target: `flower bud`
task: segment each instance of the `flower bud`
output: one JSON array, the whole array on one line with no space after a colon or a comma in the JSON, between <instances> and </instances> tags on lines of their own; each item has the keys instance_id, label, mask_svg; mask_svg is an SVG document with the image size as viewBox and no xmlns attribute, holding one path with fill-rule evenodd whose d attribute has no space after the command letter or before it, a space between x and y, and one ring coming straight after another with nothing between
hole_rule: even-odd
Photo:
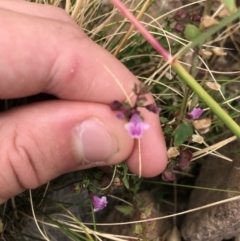
<instances>
[{"instance_id":1,"label":"flower bud","mask_svg":"<svg viewBox=\"0 0 240 241\"><path fill-rule=\"evenodd\" d=\"M178 164L179 168L183 170L186 170L189 166L189 164L192 159L193 155L191 151L187 150L183 150L180 154L180 158Z\"/></svg>"},{"instance_id":2,"label":"flower bud","mask_svg":"<svg viewBox=\"0 0 240 241\"><path fill-rule=\"evenodd\" d=\"M186 16L186 12L184 10L180 10L178 11L177 11L174 17L175 19L179 20L183 20Z\"/></svg>"},{"instance_id":3,"label":"flower bud","mask_svg":"<svg viewBox=\"0 0 240 241\"><path fill-rule=\"evenodd\" d=\"M159 114L161 112L161 108L158 107L154 104L148 104L150 105L146 105L145 108L150 111L156 114Z\"/></svg>"},{"instance_id":4,"label":"flower bud","mask_svg":"<svg viewBox=\"0 0 240 241\"><path fill-rule=\"evenodd\" d=\"M122 108L122 103L116 100L114 101L110 104L110 106L111 110L115 111L116 110L120 110L121 106Z\"/></svg>"},{"instance_id":5,"label":"flower bud","mask_svg":"<svg viewBox=\"0 0 240 241\"><path fill-rule=\"evenodd\" d=\"M179 33L182 33L184 31L185 27L180 23L176 23L174 26L174 30Z\"/></svg>"},{"instance_id":6,"label":"flower bud","mask_svg":"<svg viewBox=\"0 0 240 241\"><path fill-rule=\"evenodd\" d=\"M165 181L171 181L175 180L176 177L174 172L173 171L172 167L167 167L163 173L162 174L162 179Z\"/></svg>"}]
</instances>

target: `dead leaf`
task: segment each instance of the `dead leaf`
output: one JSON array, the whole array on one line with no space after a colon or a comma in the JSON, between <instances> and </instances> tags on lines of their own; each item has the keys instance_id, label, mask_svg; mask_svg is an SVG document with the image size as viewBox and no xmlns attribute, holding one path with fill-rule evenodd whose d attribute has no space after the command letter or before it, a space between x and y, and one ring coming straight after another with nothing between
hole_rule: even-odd
<instances>
[{"instance_id":1,"label":"dead leaf","mask_svg":"<svg viewBox=\"0 0 240 241\"><path fill-rule=\"evenodd\" d=\"M202 134L204 134L208 132L212 122L210 118L205 118L207 119L195 120L193 123L194 128Z\"/></svg>"},{"instance_id":2,"label":"dead leaf","mask_svg":"<svg viewBox=\"0 0 240 241\"><path fill-rule=\"evenodd\" d=\"M207 28L215 25L218 24L218 21L212 17L211 16L207 16L207 15L202 18L202 23L205 28Z\"/></svg>"},{"instance_id":3,"label":"dead leaf","mask_svg":"<svg viewBox=\"0 0 240 241\"><path fill-rule=\"evenodd\" d=\"M181 236L179 231L177 227L175 226L174 226L169 235L167 239L167 241L181 241Z\"/></svg>"},{"instance_id":4,"label":"dead leaf","mask_svg":"<svg viewBox=\"0 0 240 241\"><path fill-rule=\"evenodd\" d=\"M172 158L178 156L180 154L177 147L170 147L167 151L168 158Z\"/></svg>"},{"instance_id":5,"label":"dead leaf","mask_svg":"<svg viewBox=\"0 0 240 241\"><path fill-rule=\"evenodd\" d=\"M203 137L199 135L193 134L192 136L192 140L191 138L192 142L199 143L199 144L203 143L204 139Z\"/></svg>"},{"instance_id":6,"label":"dead leaf","mask_svg":"<svg viewBox=\"0 0 240 241\"><path fill-rule=\"evenodd\" d=\"M221 89L221 85L217 84L219 83L213 82L206 82L205 85L209 88L213 90L215 90L219 91Z\"/></svg>"},{"instance_id":7,"label":"dead leaf","mask_svg":"<svg viewBox=\"0 0 240 241\"><path fill-rule=\"evenodd\" d=\"M199 54L203 57L208 59L209 58L212 56L212 52L209 51L205 49L201 49L199 52Z\"/></svg>"},{"instance_id":8,"label":"dead leaf","mask_svg":"<svg viewBox=\"0 0 240 241\"><path fill-rule=\"evenodd\" d=\"M223 48L218 47L214 47L212 50L215 55L220 56L224 56L228 54L223 50Z\"/></svg>"},{"instance_id":9,"label":"dead leaf","mask_svg":"<svg viewBox=\"0 0 240 241\"><path fill-rule=\"evenodd\" d=\"M223 18L227 17L231 14L229 10L225 7L226 8L224 8L218 13L218 17Z\"/></svg>"}]
</instances>

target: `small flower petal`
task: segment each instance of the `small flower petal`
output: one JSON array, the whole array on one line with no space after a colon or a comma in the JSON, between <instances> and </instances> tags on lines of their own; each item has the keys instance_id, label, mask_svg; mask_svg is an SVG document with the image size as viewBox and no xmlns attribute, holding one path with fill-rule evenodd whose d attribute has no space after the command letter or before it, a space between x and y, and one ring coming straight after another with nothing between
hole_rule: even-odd
<instances>
[{"instance_id":1,"label":"small flower petal","mask_svg":"<svg viewBox=\"0 0 240 241\"><path fill-rule=\"evenodd\" d=\"M202 115L204 111L200 108L195 108L188 114L191 115L192 119L197 119Z\"/></svg>"},{"instance_id":2,"label":"small flower petal","mask_svg":"<svg viewBox=\"0 0 240 241\"><path fill-rule=\"evenodd\" d=\"M94 208L94 212L96 212L100 210L101 210L106 207L108 202L107 203L107 198L104 196L101 197L101 198L95 195L94 195L90 198L92 199L92 203Z\"/></svg>"},{"instance_id":3,"label":"small flower petal","mask_svg":"<svg viewBox=\"0 0 240 241\"><path fill-rule=\"evenodd\" d=\"M135 113L136 114L133 114L129 122L125 124L125 128L129 133L132 138L134 138L138 139L142 137L143 131L149 128L149 124L148 123L144 123L139 115Z\"/></svg>"}]
</instances>

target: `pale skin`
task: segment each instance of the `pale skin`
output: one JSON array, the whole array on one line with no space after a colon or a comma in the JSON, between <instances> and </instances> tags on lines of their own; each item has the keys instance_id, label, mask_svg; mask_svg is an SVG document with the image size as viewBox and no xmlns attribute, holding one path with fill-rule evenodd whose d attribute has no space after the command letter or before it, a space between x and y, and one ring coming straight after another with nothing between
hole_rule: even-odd
<instances>
[{"instance_id":1,"label":"pale skin","mask_svg":"<svg viewBox=\"0 0 240 241\"><path fill-rule=\"evenodd\" d=\"M109 105L114 100L124 101L126 97L114 78L104 66L108 68L121 84L128 95L132 92L133 84L139 82L122 64L105 50L88 38L75 23L63 10L50 6L26 2L22 0L0 0L0 99L7 99L25 97L41 93L48 93L58 97L57 101L49 101L27 105L3 112L0 115L0 204L11 197L20 193L26 189L33 189L62 174L91 167L113 165L125 160L131 171L138 174L139 166L139 155L138 142L132 139L124 128L126 121L116 118L116 114L110 110ZM142 115L150 126L141 139L142 177L152 177L161 173L166 167L167 159L165 143L158 116L147 111L143 111ZM91 161L84 155L78 139L90 132L90 134L82 138L91 144L86 147L91 149ZM106 128L108 135L106 140L102 140L101 130L99 135L94 136L95 130L98 126ZM103 153L104 148L113 150L112 155ZM153 97L148 93L148 103L153 103ZM78 126L84 126L83 131L78 132ZM97 123L95 127L91 129L91 122ZM108 144L110 135L112 142ZM100 148L103 142L104 147Z\"/></svg>"}]
</instances>

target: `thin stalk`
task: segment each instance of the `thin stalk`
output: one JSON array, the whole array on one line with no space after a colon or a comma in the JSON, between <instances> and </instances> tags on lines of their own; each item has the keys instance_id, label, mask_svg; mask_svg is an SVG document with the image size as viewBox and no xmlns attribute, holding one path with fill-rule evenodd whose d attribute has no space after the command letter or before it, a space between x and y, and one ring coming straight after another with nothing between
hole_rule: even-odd
<instances>
[{"instance_id":1,"label":"thin stalk","mask_svg":"<svg viewBox=\"0 0 240 241\"><path fill-rule=\"evenodd\" d=\"M66 0L65 10L69 15L71 6L71 1L70 0Z\"/></svg>"},{"instance_id":2,"label":"thin stalk","mask_svg":"<svg viewBox=\"0 0 240 241\"><path fill-rule=\"evenodd\" d=\"M124 36L123 38L116 49L113 55L116 56L117 56L120 51L125 43L128 39L134 28L134 25L131 25L127 32ZM147 0L144 4L142 8L138 14L136 18L138 20L140 20L143 15L148 8L152 1L153 0Z\"/></svg>"},{"instance_id":3,"label":"thin stalk","mask_svg":"<svg viewBox=\"0 0 240 241\"><path fill-rule=\"evenodd\" d=\"M13 209L13 213L16 220L19 220L18 212L17 209L15 199L13 196L11 199L11 204Z\"/></svg>"},{"instance_id":4,"label":"thin stalk","mask_svg":"<svg viewBox=\"0 0 240 241\"><path fill-rule=\"evenodd\" d=\"M179 117L179 121L182 121L186 113L187 106L188 100L191 90L187 85L186 88L183 98L183 100L181 106ZM195 78L197 71L197 67L199 62L198 60L198 56L195 51L193 54L192 61L192 66L190 70L191 76L194 76Z\"/></svg>"},{"instance_id":5,"label":"thin stalk","mask_svg":"<svg viewBox=\"0 0 240 241\"><path fill-rule=\"evenodd\" d=\"M179 120L178 123L179 125L180 121L181 123L184 117L186 112L188 99L190 94L190 88L186 87L186 90L183 96L182 104L181 105L180 112L178 120Z\"/></svg>"},{"instance_id":6,"label":"thin stalk","mask_svg":"<svg viewBox=\"0 0 240 241\"><path fill-rule=\"evenodd\" d=\"M169 61L172 60L172 56L169 54L167 50L166 50L162 47L154 36L147 31L147 30L134 16L121 2L120 0L111 0L112 2L123 14L132 24L143 36L157 51L161 54L165 61Z\"/></svg>"},{"instance_id":7,"label":"thin stalk","mask_svg":"<svg viewBox=\"0 0 240 241\"><path fill-rule=\"evenodd\" d=\"M83 5L82 1L80 0L76 0L76 1L73 11L71 15L72 18L76 21L81 8Z\"/></svg>"},{"instance_id":8,"label":"thin stalk","mask_svg":"<svg viewBox=\"0 0 240 241\"><path fill-rule=\"evenodd\" d=\"M176 183L177 185L177 181L175 178L174 183L173 189L174 201L174 213L177 213L177 207L178 203L177 194L177 187ZM173 225L176 226L177 222L177 218L175 215L173 218Z\"/></svg>"},{"instance_id":9,"label":"thin stalk","mask_svg":"<svg viewBox=\"0 0 240 241\"><path fill-rule=\"evenodd\" d=\"M155 49L163 58L167 62L172 65L172 67L177 73L185 82L208 106L225 124L239 139L240 137L240 128L236 122L221 108L218 104L201 86L184 68L178 61L177 59L173 58L169 52L162 47L162 46L153 35L149 33L147 29L135 18L121 2L120 0L111 0L116 7L122 12L124 16L128 18L130 22L134 25L143 36ZM221 21L223 22L216 27L214 27L202 35L203 35L205 39L223 27L223 23L228 23L231 19L232 21L240 16L235 13L240 13L240 9L231 16ZM199 40L199 44L203 41L203 37L199 39L193 41L189 46L194 47Z\"/></svg>"}]
</instances>

